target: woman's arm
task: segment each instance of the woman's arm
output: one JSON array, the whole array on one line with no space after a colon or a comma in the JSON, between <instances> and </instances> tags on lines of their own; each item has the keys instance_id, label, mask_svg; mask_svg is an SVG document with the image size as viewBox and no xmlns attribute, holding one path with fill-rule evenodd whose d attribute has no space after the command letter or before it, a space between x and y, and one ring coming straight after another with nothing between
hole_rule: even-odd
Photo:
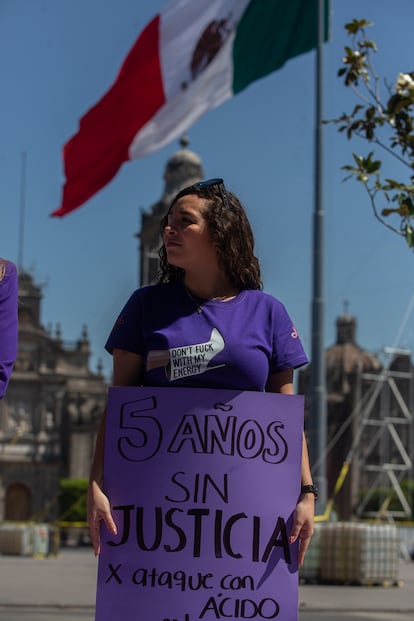
<instances>
[{"instance_id":1,"label":"woman's arm","mask_svg":"<svg viewBox=\"0 0 414 621\"><path fill-rule=\"evenodd\" d=\"M315 497L313 493L306 493L301 495L301 498L296 507L294 525L290 537L290 542L293 543L299 536L300 542L298 562L301 566L304 560L305 554L309 546L314 529ZM312 484L312 478L310 469L308 452L306 439L303 433L302 448L302 486Z\"/></svg>"},{"instance_id":2,"label":"woman's arm","mask_svg":"<svg viewBox=\"0 0 414 621\"><path fill-rule=\"evenodd\" d=\"M102 490L105 440L105 433L107 409L105 408L98 431L94 455L90 472L88 491L88 500L87 519L94 551L98 556L100 549L100 521L103 520L109 531L116 535L116 526L111 513L109 500ZM143 377L143 357L133 353L115 349L113 353L113 386L137 386L142 385Z\"/></svg>"},{"instance_id":3,"label":"woman's arm","mask_svg":"<svg viewBox=\"0 0 414 621\"><path fill-rule=\"evenodd\" d=\"M291 543L295 542L299 536L300 542L299 555L298 559L299 565L303 564L304 557L310 543L314 528L314 523L315 497L312 493L302 494L295 511L294 523L290 538ZM271 374L268 379L266 387L266 391L284 394L294 394L293 381L293 369ZM302 445L301 478L301 486L312 484L312 479L307 444L304 433L303 432Z\"/></svg>"}]
</instances>

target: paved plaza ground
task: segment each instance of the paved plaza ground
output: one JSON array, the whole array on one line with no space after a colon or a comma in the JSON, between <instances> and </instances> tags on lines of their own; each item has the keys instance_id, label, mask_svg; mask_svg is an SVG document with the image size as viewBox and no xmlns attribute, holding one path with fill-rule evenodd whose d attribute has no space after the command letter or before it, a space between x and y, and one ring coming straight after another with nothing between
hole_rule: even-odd
<instances>
[{"instance_id":1,"label":"paved plaza ground","mask_svg":"<svg viewBox=\"0 0 414 621\"><path fill-rule=\"evenodd\" d=\"M58 618L67 621L78 620L93 621L95 599L97 562L90 547L83 548L64 549L55 557L40 558L0 555L0 621L4 620L13 621L25 618L35 621L52 621ZM399 570L399 586L372 586L368 587L354 586L309 584L301 585L299 591L300 619L346 619L399 620L414 619L414 562L401 560Z\"/></svg>"}]
</instances>

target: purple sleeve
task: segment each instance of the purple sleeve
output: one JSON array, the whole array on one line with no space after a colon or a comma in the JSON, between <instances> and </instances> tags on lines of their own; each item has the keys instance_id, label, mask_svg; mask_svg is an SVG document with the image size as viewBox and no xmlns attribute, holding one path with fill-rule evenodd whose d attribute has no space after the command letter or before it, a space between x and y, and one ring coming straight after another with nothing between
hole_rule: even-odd
<instances>
[{"instance_id":1,"label":"purple sleeve","mask_svg":"<svg viewBox=\"0 0 414 621\"><path fill-rule=\"evenodd\" d=\"M17 271L14 264L0 259L0 399L4 398L17 354L18 332L18 284Z\"/></svg>"},{"instance_id":2,"label":"purple sleeve","mask_svg":"<svg viewBox=\"0 0 414 621\"><path fill-rule=\"evenodd\" d=\"M273 348L274 354L270 369L271 373L290 369L295 369L308 363L308 359L301 342L297 331L289 315L284 306L280 303L274 323Z\"/></svg>"},{"instance_id":3,"label":"purple sleeve","mask_svg":"<svg viewBox=\"0 0 414 621\"><path fill-rule=\"evenodd\" d=\"M114 349L120 349L142 355L143 351L142 324L142 313L141 294L142 290L137 290L130 298L119 315L114 325L105 345L105 349L112 355Z\"/></svg>"}]
</instances>

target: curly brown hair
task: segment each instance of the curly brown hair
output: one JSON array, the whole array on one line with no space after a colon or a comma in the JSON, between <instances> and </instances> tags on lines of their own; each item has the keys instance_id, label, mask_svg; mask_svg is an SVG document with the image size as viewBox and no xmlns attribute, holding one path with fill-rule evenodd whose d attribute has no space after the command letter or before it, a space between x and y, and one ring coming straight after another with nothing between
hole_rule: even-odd
<instances>
[{"instance_id":1,"label":"curly brown hair","mask_svg":"<svg viewBox=\"0 0 414 621\"><path fill-rule=\"evenodd\" d=\"M206 209L203 214L206 221L211 238L216 246L220 264L234 286L240 290L249 289L262 289L260 266L259 262L254 253L254 236L244 208L236 195L224 189L224 184L221 189L218 183L213 185L206 185L202 182L183 189L174 197L166 214L161 221L160 225L161 237L167 224L170 211L178 199L185 195L194 194L206 200ZM184 270L168 263L165 247L163 243L159 251L160 263L159 282L168 282L180 280L184 277ZM222 191L227 199L224 203Z\"/></svg>"}]
</instances>

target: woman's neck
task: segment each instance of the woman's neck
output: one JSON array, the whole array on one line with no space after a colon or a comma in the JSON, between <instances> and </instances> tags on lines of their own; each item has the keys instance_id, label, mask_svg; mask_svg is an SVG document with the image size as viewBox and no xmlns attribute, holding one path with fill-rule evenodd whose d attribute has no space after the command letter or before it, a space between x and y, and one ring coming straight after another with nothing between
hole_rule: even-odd
<instances>
[{"instance_id":1,"label":"woman's neck","mask_svg":"<svg viewBox=\"0 0 414 621\"><path fill-rule=\"evenodd\" d=\"M239 293L239 289L225 276L221 274L214 277L193 277L186 273L184 276L183 283L187 290L196 297L203 299L228 299L234 297Z\"/></svg>"}]
</instances>

